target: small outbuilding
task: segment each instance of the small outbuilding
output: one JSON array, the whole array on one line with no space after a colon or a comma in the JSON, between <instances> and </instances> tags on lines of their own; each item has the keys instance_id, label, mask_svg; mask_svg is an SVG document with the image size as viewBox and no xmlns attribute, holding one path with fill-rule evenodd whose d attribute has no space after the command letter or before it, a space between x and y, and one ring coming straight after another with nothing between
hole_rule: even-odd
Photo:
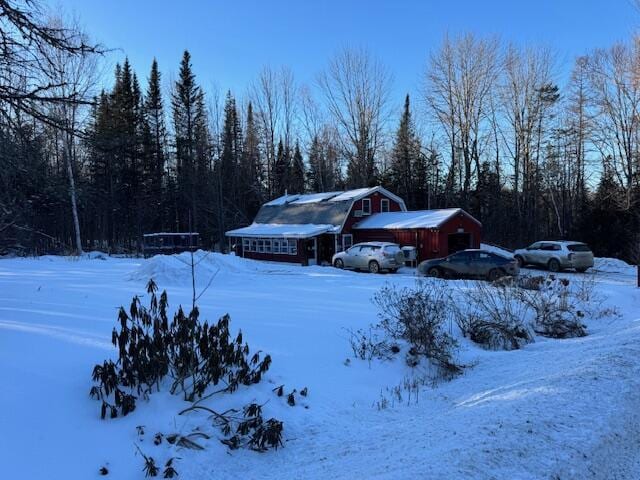
<instances>
[{"instance_id":1,"label":"small outbuilding","mask_svg":"<svg viewBox=\"0 0 640 480\"><path fill-rule=\"evenodd\" d=\"M418 261L434 258L440 258L464 249L480 247L482 228L481 223L465 211L459 208L381 213L362 220L353 227L355 242L374 241L382 241L393 242L403 246L412 246L416 248Z\"/></svg>"}]
</instances>

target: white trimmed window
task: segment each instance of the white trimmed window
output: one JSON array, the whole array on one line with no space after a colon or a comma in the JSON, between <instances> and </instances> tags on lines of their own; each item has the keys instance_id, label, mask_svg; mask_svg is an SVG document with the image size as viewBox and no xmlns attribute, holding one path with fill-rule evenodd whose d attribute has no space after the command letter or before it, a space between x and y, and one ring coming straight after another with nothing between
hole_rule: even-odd
<instances>
[{"instance_id":1,"label":"white trimmed window","mask_svg":"<svg viewBox=\"0 0 640 480\"><path fill-rule=\"evenodd\" d=\"M296 255L297 253L297 244L296 240L289 240L289 249L288 251L290 255Z\"/></svg>"},{"instance_id":2,"label":"white trimmed window","mask_svg":"<svg viewBox=\"0 0 640 480\"><path fill-rule=\"evenodd\" d=\"M367 198L363 199L362 200L362 214L365 215L370 215L371 213L371 199Z\"/></svg>"},{"instance_id":3,"label":"white trimmed window","mask_svg":"<svg viewBox=\"0 0 640 480\"><path fill-rule=\"evenodd\" d=\"M265 239L264 242L264 249L265 253L270 253L272 252L271 247L272 242L271 239Z\"/></svg>"},{"instance_id":4,"label":"white trimmed window","mask_svg":"<svg viewBox=\"0 0 640 480\"><path fill-rule=\"evenodd\" d=\"M257 242L257 252L260 253L264 253L264 240L262 239L258 239Z\"/></svg>"},{"instance_id":5,"label":"white trimmed window","mask_svg":"<svg viewBox=\"0 0 640 480\"><path fill-rule=\"evenodd\" d=\"M273 247L272 245L272 250L274 254L279 254L280 252L280 245L281 241L278 239L273 239L272 241Z\"/></svg>"},{"instance_id":6,"label":"white trimmed window","mask_svg":"<svg viewBox=\"0 0 640 480\"><path fill-rule=\"evenodd\" d=\"M389 212L390 210L390 204L389 199L382 198L380 201L380 211L384 213L385 212Z\"/></svg>"},{"instance_id":7,"label":"white trimmed window","mask_svg":"<svg viewBox=\"0 0 640 480\"><path fill-rule=\"evenodd\" d=\"M246 252L251 250L249 250L250 246L250 240L247 238L243 238L243 251Z\"/></svg>"},{"instance_id":8,"label":"white trimmed window","mask_svg":"<svg viewBox=\"0 0 640 480\"><path fill-rule=\"evenodd\" d=\"M351 234L343 234L342 237L342 242L343 250L347 250L349 248L353 245L353 235Z\"/></svg>"}]
</instances>

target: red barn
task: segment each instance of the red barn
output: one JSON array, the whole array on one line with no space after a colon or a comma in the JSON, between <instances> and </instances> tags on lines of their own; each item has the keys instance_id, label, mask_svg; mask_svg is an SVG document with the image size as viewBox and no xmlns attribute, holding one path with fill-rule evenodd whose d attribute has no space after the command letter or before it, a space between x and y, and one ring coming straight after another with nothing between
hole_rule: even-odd
<instances>
[{"instance_id":1,"label":"red barn","mask_svg":"<svg viewBox=\"0 0 640 480\"><path fill-rule=\"evenodd\" d=\"M285 195L263 205L250 226L225 232L237 255L248 258L263 260L299 263L305 265L330 263L333 254L348 248L356 242L379 240L392 241L401 245L418 247L418 260L446 255L457 250L479 246L481 230L480 223L464 211L456 209L408 212L403 200L381 186L340 192L330 192L299 195Z\"/></svg>"},{"instance_id":2,"label":"red barn","mask_svg":"<svg viewBox=\"0 0 640 480\"><path fill-rule=\"evenodd\" d=\"M372 216L363 220L354 226L355 238L356 242L371 241L385 241L397 243L403 246L415 246L417 251L418 261L443 257L455 252L469 248L479 248L481 240L481 223L461 208L383 213Z\"/></svg>"}]
</instances>

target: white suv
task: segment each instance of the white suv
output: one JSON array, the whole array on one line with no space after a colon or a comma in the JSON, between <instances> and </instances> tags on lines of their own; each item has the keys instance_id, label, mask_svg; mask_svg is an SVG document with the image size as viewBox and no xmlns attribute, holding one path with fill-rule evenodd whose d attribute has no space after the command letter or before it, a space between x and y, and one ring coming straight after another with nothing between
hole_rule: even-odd
<instances>
[{"instance_id":1,"label":"white suv","mask_svg":"<svg viewBox=\"0 0 640 480\"><path fill-rule=\"evenodd\" d=\"M520 268L529 264L546 267L553 272L557 272L563 269L572 268L579 272L584 272L589 268L593 267L594 263L594 257L592 251L585 243L570 241L542 241L534 243L528 247L523 249L519 249L514 252L514 258L517 260Z\"/></svg>"},{"instance_id":2,"label":"white suv","mask_svg":"<svg viewBox=\"0 0 640 480\"><path fill-rule=\"evenodd\" d=\"M396 272L400 267L404 265L404 254L397 244L385 242L367 242L354 245L345 251L337 253L333 256L332 263L336 268L350 268L354 269L367 270L372 273L377 273L383 270L387 270L391 272Z\"/></svg>"}]
</instances>

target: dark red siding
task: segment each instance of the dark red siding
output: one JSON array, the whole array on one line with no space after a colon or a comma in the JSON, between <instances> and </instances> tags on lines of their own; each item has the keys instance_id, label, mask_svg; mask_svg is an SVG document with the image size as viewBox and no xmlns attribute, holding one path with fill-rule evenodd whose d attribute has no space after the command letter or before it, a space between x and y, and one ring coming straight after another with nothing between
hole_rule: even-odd
<instances>
[{"instance_id":1,"label":"dark red siding","mask_svg":"<svg viewBox=\"0 0 640 480\"><path fill-rule=\"evenodd\" d=\"M367 198L371 200L371 214L380 213L382 199L389 199L389 212L402 211L401 205L396 201L379 192L375 192L368 196L354 202L352 206L346 221L345 222L344 227L341 233L345 234L354 233L354 238L356 233L351 231L353 225L367 216L356 217L355 212L362 209L362 200Z\"/></svg>"},{"instance_id":2,"label":"dark red siding","mask_svg":"<svg viewBox=\"0 0 640 480\"><path fill-rule=\"evenodd\" d=\"M465 214L461 213L445 222L439 229L429 229L425 228L413 229L378 229L354 230L354 242L377 241L384 241L397 243L402 246L413 246L417 248L419 261L434 258L439 258L449 255L448 243L449 235L457 233L470 233L470 248L479 248L481 240L481 225Z\"/></svg>"}]
</instances>

